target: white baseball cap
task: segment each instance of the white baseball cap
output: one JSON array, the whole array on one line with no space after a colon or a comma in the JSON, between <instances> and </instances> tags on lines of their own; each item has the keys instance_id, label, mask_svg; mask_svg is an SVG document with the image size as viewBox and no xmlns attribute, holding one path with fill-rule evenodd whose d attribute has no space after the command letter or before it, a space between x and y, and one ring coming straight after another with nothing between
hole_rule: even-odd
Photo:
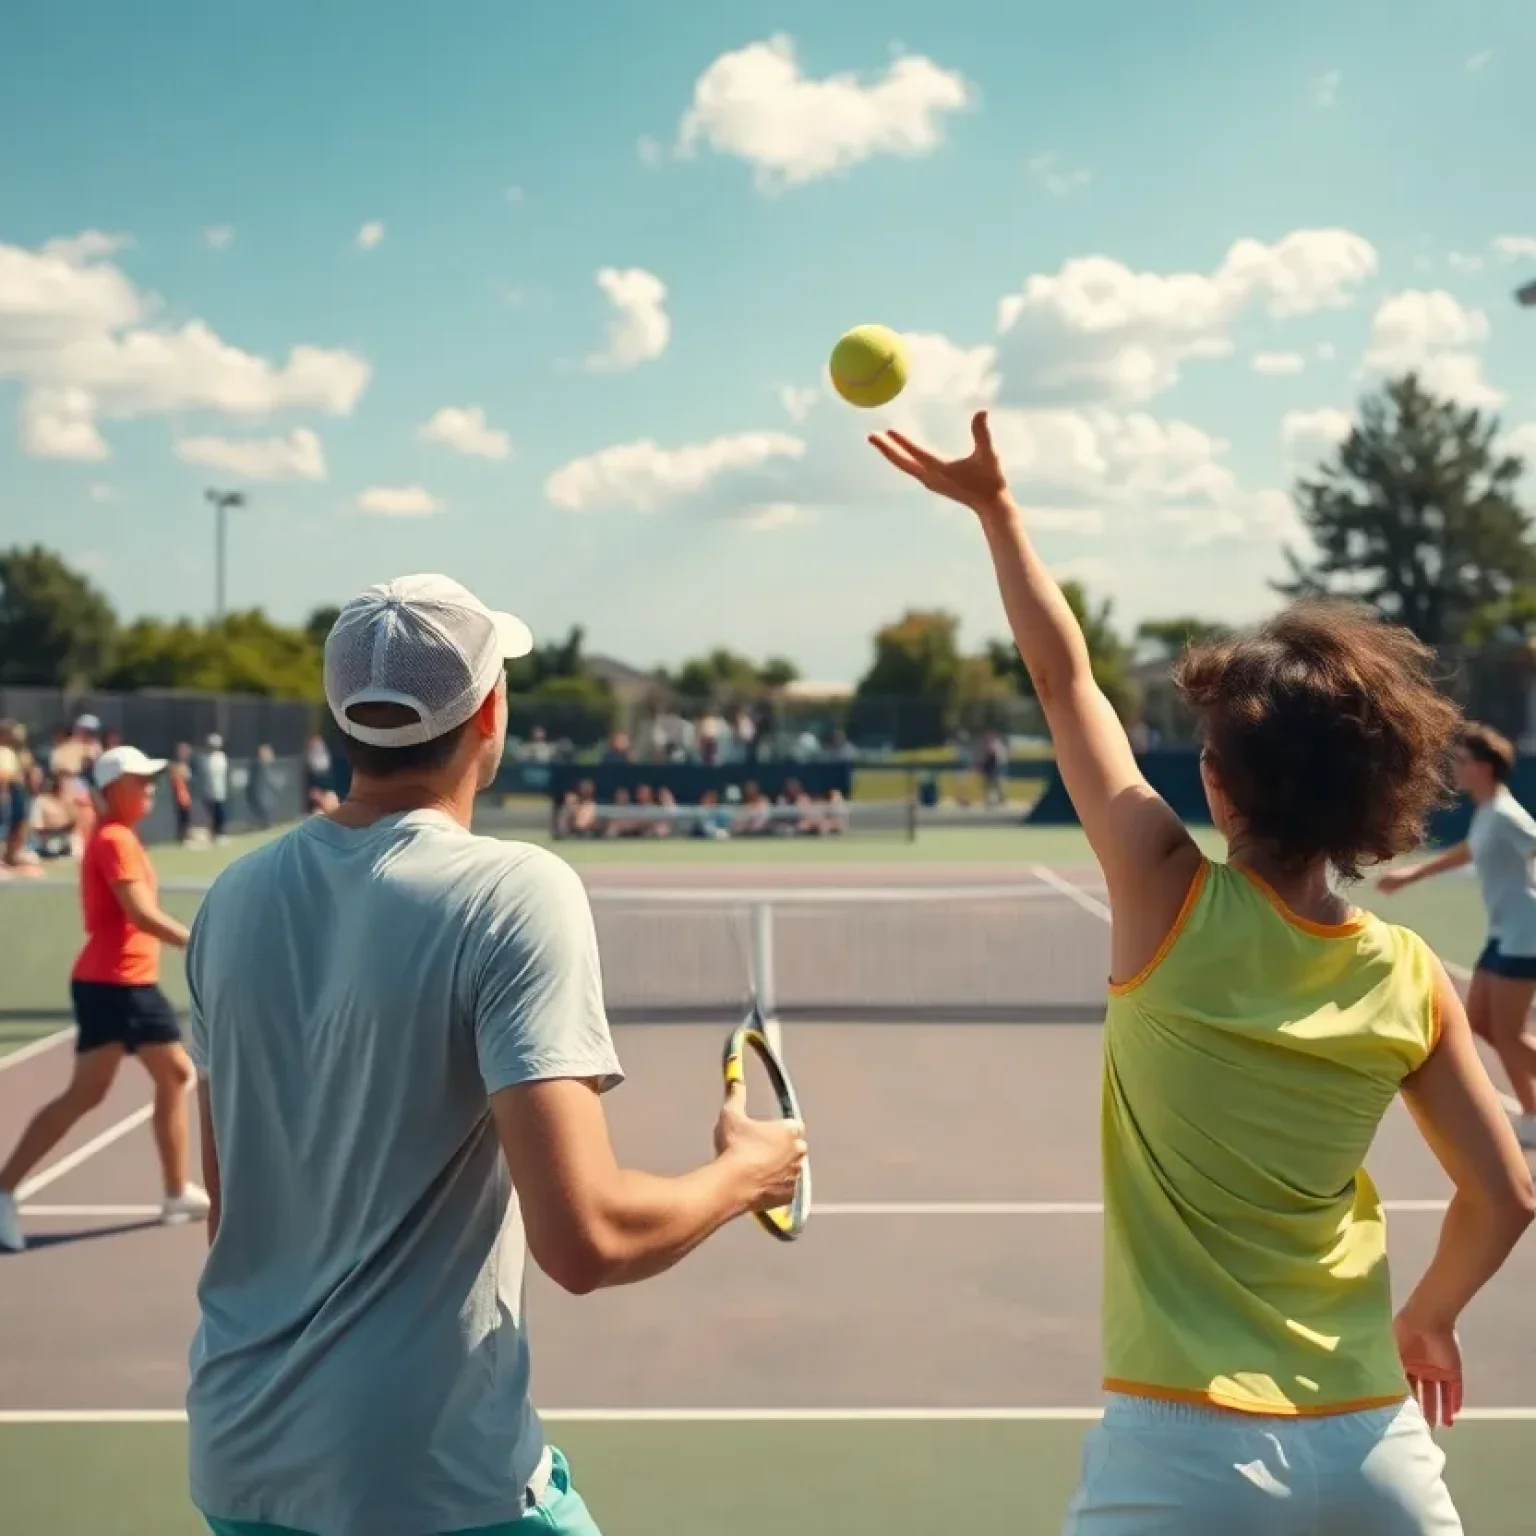
<instances>
[{"instance_id":1,"label":"white baseball cap","mask_svg":"<svg viewBox=\"0 0 1536 1536\"><path fill-rule=\"evenodd\" d=\"M99 756L90 772L90 777L96 788L102 791L117 780L129 776L153 778L166 768L167 760L151 758L135 747L119 746L104 752Z\"/></svg>"},{"instance_id":2,"label":"white baseball cap","mask_svg":"<svg viewBox=\"0 0 1536 1536\"><path fill-rule=\"evenodd\" d=\"M368 745L397 748L442 737L471 717L496 685L505 661L529 654L534 639L527 625L511 614L492 611L460 584L441 574L416 574L369 587L343 607L324 644L324 679L327 702L341 732ZM349 718L348 710L367 703L394 703L415 711L416 720L390 727L365 726Z\"/></svg>"}]
</instances>

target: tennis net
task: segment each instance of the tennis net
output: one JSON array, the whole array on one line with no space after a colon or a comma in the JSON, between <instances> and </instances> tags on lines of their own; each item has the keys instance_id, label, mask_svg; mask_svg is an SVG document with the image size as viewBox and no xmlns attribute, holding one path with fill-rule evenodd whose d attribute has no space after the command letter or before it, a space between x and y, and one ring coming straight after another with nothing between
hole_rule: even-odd
<instances>
[{"instance_id":1,"label":"tennis net","mask_svg":"<svg viewBox=\"0 0 1536 1536\"><path fill-rule=\"evenodd\" d=\"M1067 1021L1100 1017L1108 968L1106 927L1055 888L1022 880L1008 884L851 888L701 885L695 888L598 888L591 892L609 1011L615 1021L732 1021L755 995L769 1013L790 1019ZM68 973L82 936L74 883L37 880L0 885L0 1017L44 1018L68 1015ZM190 923L207 888L207 882L165 881L160 892L167 911ZM179 1008L187 1003L179 957L167 955L161 982Z\"/></svg>"}]
</instances>

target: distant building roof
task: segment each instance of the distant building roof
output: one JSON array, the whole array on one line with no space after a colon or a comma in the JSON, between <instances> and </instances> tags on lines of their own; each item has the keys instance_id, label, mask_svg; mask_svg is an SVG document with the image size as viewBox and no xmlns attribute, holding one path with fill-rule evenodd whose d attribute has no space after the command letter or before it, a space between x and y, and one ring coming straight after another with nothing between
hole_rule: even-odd
<instances>
[{"instance_id":1,"label":"distant building roof","mask_svg":"<svg viewBox=\"0 0 1536 1536\"><path fill-rule=\"evenodd\" d=\"M850 699L855 692L855 685L843 682L820 682L802 679L790 682L778 690L780 696L789 699L818 700Z\"/></svg>"},{"instance_id":2,"label":"distant building roof","mask_svg":"<svg viewBox=\"0 0 1536 1536\"><path fill-rule=\"evenodd\" d=\"M588 655L583 658L583 665L588 674L598 680L606 683L621 697L639 698L669 692L665 684L652 673L640 670L614 658L600 655Z\"/></svg>"}]
</instances>

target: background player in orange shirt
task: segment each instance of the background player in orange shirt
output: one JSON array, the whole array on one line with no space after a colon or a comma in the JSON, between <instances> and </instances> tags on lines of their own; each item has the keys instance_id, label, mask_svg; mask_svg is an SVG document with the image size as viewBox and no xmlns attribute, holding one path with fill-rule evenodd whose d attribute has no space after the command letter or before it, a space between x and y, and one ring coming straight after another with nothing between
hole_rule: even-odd
<instances>
[{"instance_id":1,"label":"background player in orange shirt","mask_svg":"<svg viewBox=\"0 0 1536 1536\"><path fill-rule=\"evenodd\" d=\"M81 859L81 899L86 939L70 976L77 1029L76 1060L69 1085L34 1115L0 1173L0 1250L21 1251L25 1246L15 1194L23 1179L77 1122L104 1100L125 1055L136 1055L154 1083L153 1129L164 1178L163 1221L176 1224L205 1216L210 1205L206 1192L188 1181L188 1116L186 1096L195 1076L172 1005L158 985L161 945L186 948L188 929L160 909L155 872L135 829L153 805L154 781L167 765L131 747L116 747L100 755L92 775L103 811Z\"/></svg>"}]
</instances>

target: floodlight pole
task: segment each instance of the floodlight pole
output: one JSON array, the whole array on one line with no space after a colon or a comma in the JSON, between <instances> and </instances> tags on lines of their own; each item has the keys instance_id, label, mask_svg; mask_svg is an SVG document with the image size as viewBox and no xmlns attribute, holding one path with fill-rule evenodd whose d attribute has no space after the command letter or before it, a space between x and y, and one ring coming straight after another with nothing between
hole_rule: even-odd
<instances>
[{"instance_id":1,"label":"floodlight pole","mask_svg":"<svg viewBox=\"0 0 1536 1536\"><path fill-rule=\"evenodd\" d=\"M207 489L205 499L215 508L215 622L222 621L225 615L227 541L227 515L230 510L245 506L245 496L240 493Z\"/></svg>"}]
</instances>

